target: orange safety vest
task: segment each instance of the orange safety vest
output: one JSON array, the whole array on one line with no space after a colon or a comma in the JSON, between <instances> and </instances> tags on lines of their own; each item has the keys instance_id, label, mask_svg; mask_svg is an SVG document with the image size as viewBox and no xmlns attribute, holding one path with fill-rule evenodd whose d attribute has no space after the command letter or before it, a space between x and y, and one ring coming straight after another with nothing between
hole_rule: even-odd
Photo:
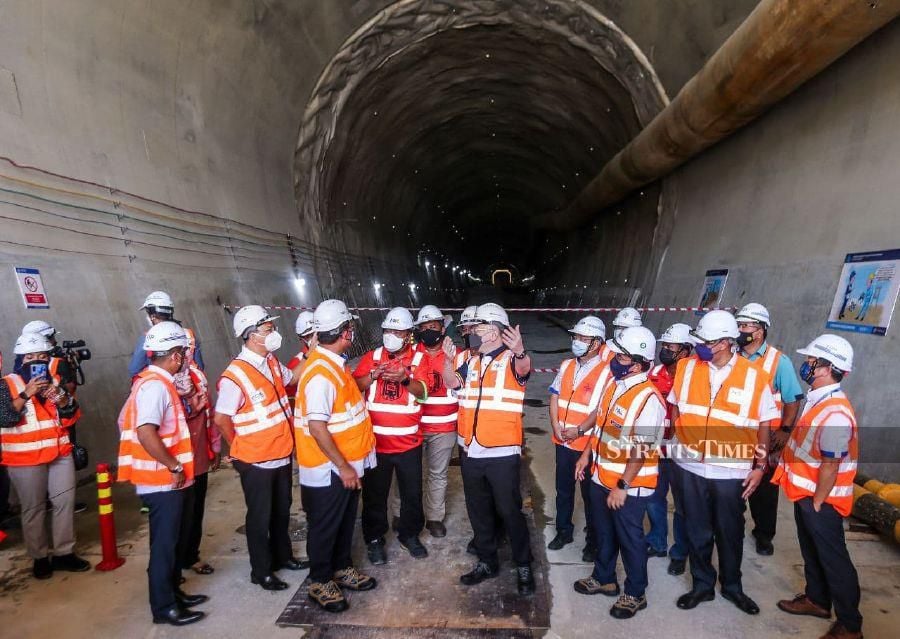
<instances>
[{"instance_id":1,"label":"orange safety vest","mask_svg":"<svg viewBox=\"0 0 900 639\"><path fill-rule=\"evenodd\" d=\"M431 356L422 344L418 344L416 350L428 358L430 373L428 387L428 397L422 405L420 425L422 431L435 433L456 431L458 415L458 400L455 392L447 388L443 380L443 368L446 355L442 350Z\"/></svg>"},{"instance_id":2,"label":"orange safety vest","mask_svg":"<svg viewBox=\"0 0 900 639\"><path fill-rule=\"evenodd\" d=\"M648 402L655 398L662 406L666 403L653 383L647 380L631 387L624 392L613 402L613 398L617 386L614 381L606 386L598 408L596 429L591 433L590 442L593 452L593 481L609 488L615 487L618 480L623 476L628 458L637 419ZM634 488L656 488L658 474L658 451L655 444L648 452L638 473L629 485ZM660 430L665 425L659 424Z\"/></svg>"},{"instance_id":3,"label":"orange safety vest","mask_svg":"<svg viewBox=\"0 0 900 639\"><path fill-rule=\"evenodd\" d=\"M202 409L206 431L206 436L207 448L205 452L209 460L215 459L215 453L212 448L213 434L214 427L212 419L212 410L209 395L209 387L208 380L204 372L191 362L188 369L188 372L196 392L197 393L206 397L205 405ZM204 451L194 451L196 456L204 453Z\"/></svg>"},{"instance_id":4,"label":"orange safety vest","mask_svg":"<svg viewBox=\"0 0 900 639\"><path fill-rule=\"evenodd\" d=\"M16 426L0 428L0 464L8 466L34 466L51 462L58 457L69 455L72 448L67 431L59 419L56 405L49 401L41 402L35 396L26 401L24 408L25 412ZM3 378L8 387L11 398L15 398L27 388L24 381L18 374L9 374Z\"/></svg>"},{"instance_id":5,"label":"orange safety vest","mask_svg":"<svg viewBox=\"0 0 900 639\"><path fill-rule=\"evenodd\" d=\"M379 378L369 386L366 398L366 406L369 412L376 438L376 447L379 453L398 453L413 449L421 444L422 436L419 430L419 424L422 413L422 406L408 388L396 382L388 382ZM409 360L408 368L411 376L424 359L423 353L410 350L398 358L402 362ZM373 351L373 365L376 366L383 360L389 359L385 348L379 347Z\"/></svg>"},{"instance_id":6,"label":"orange safety vest","mask_svg":"<svg viewBox=\"0 0 900 639\"><path fill-rule=\"evenodd\" d=\"M751 470L756 450L758 430L760 426L760 397L769 383L768 376L745 358L738 356L728 377L722 384L715 397L711 397L709 364L693 357L678 361L673 389L676 394L679 413L675 426L678 455L683 459L736 469Z\"/></svg>"},{"instance_id":7,"label":"orange safety vest","mask_svg":"<svg viewBox=\"0 0 900 639\"><path fill-rule=\"evenodd\" d=\"M789 500L794 502L806 497L814 496L818 482L818 477L823 458L819 442L822 428L828 428L827 419L838 412L850 419L852 431L847 456L840 461L836 481L825 501L846 518L851 513L853 500L853 488L858 456L858 433L856 417L852 406L843 391L837 390L830 396L820 401L800 416L783 451L781 461L772 479L772 483L780 484Z\"/></svg>"},{"instance_id":8,"label":"orange safety vest","mask_svg":"<svg viewBox=\"0 0 900 639\"><path fill-rule=\"evenodd\" d=\"M458 393L460 406L458 426L460 435L468 448L474 438L484 447L522 446L523 440L522 418L525 390L515 376L512 351L505 350L485 367L483 355L479 354L468 360L467 376L463 386Z\"/></svg>"},{"instance_id":9,"label":"orange safety vest","mask_svg":"<svg viewBox=\"0 0 900 639\"><path fill-rule=\"evenodd\" d=\"M307 417L306 386L318 376L324 376L337 390L327 428L340 452L348 462L358 461L368 456L375 447L375 437L371 420L361 393L355 380L346 365L340 367L321 352L315 350L310 353L297 385L296 406L294 417L294 427L298 464L305 468L314 468L330 462L310 432Z\"/></svg>"},{"instance_id":10,"label":"orange safety vest","mask_svg":"<svg viewBox=\"0 0 900 639\"><path fill-rule=\"evenodd\" d=\"M59 373L59 366L65 359L57 357L51 357L48 367L48 372L50 377L58 387L61 383L61 379ZM60 418L61 424L66 428L76 425L82 416L82 412L80 404L73 415L65 418ZM75 392L71 393L72 400L75 400Z\"/></svg>"},{"instance_id":11,"label":"orange safety vest","mask_svg":"<svg viewBox=\"0 0 900 639\"><path fill-rule=\"evenodd\" d=\"M780 390L775 387L775 378L778 366L782 355L781 351L766 343L766 351L763 356L755 359L751 363L757 366L766 373L769 378L769 382L779 413L779 417L772 421L771 427L774 429L782 426L782 419L784 403Z\"/></svg>"},{"instance_id":12,"label":"orange safety vest","mask_svg":"<svg viewBox=\"0 0 900 639\"><path fill-rule=\"evenodd\" d=\"M574 382L578 366L575 358L564 360L560 367L561 377L559 393L557 397L558 408L557 419L561 429L576 428L581 425L592 411L592 406L596 408L604 390L612 379L608 363L601 360L593 363L594 367L579 383L576 388ZM559 440L551 429L552 443L576 450L583 451L589 440L588 433L573 440L566 442Z\"/></svg>"},{"instance_id":13,"label":"orange safety vest","mask_svg":"<svg viewBox=\"0 0 900 639\"><path fill-rule=\"evenodd\" d=\"M272 382L251 364L238 358L233 359L221 376L230 380L242 390L245 402L232 418L235 434L230 446L231 456L245 463L256 463L280 459L292 454L294 443L291 422L291 410L282 378L280 365L274 355L268 354L265 359L272 376Z\"/></svg>"},{"instance_id":14,"label":"orange safety vest","mask_svg":"<svg viewBox=\"0 0 900 639\"><path fill-rule=\"evenodd\" d=\"M186 479L190 481L194 478L193 455L190 434L182 402L173 383L158 373L148 368L137 375L132 386L131 392L119 416L120 440L118 463L117 481L128 481L135 485L150 486L167 486L173 484L170 470L147 452L141 444L137 436L137 405L136 397L141 386L149 381L158 381L163 383L170 397L170 402L175 415L176 426L173 433L161 436L161 440L168 451L183 466Z\"/></svg>"}]
</instances>

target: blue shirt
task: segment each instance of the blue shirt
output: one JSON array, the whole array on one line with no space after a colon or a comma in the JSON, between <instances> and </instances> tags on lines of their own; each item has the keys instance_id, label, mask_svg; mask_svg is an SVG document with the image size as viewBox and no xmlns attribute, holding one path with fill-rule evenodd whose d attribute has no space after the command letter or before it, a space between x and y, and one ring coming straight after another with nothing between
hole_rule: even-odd
<instances>
[{"instance_id":1,"label":"blue shirt","mask_svg":"<svg viewBox=\"0 0 900 639\"><path fill-rule=\"evenodd\" d=\"M137 375L149 365L150 361L143 348L145 333L140 334L135 345L128 369L131 378ZM194 362L200 370L204 370L205 368L200 347L199 339L197 339L194 356Z\"/></svg>"},{"instance_id":2,"label":"blue shirt","mask_svg":"<svg viewBox=\"0 0 900 639\"><path fill-rule=\"evenodd\" d=\"M782 350L782 354L779 360L775 372L773 383L776 392L781 393L783 403L791 403L803 399L805 396L795 369L789 357ZM765 341L758 351L751 355L743 354L748 360L752 362L764 357L769 345Z\"/></svg>"}]
</instances>

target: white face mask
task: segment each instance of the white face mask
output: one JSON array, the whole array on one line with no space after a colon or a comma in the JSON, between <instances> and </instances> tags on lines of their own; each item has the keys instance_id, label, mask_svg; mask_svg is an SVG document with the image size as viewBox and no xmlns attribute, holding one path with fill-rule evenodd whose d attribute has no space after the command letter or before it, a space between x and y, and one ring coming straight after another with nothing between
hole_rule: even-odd
<instances>
[{"instance_id":1,"label":"white face mask","mask_svg":"<svg viewBox=\"0 0 900 639\"><path fill-rule=\"evenodd\" d=\"M277 350L281 347L282 343L282 336L278 331L273 331L265 336L264 342L264 346L268 352L273 352Z\"/></svg>"},{"instance_id":2,"label":"white face mask","mask_svg":"<svg viewBox=\"0 0 900 639\"><path fill-rule=\"evenodd\" d=\"M589 349L589 345L579 340L573 340L571 347L572 353L577 357L582 357L587 353Z\"/></svg>"},{"instance_id":3,"label":"white face mask","mask_svg":"<svg viewBox=\"0 0 900 639\"><path fill-rule=\"evenodd\" d=\"M618 341L619 341L624 330L624 328L616 328L614 331L614 338Z\"/></svg>"},{"instance_id":4,"label":"white face mask","mask_svg":"<svg viewBox=\"0 0 900 639\"><path fill-rule=\"evenodd\" d=\"M391 333L383 333L383 345L389 352L393 353L402 349L405 343L405 340Z\"/></svg>"}]
</instances>

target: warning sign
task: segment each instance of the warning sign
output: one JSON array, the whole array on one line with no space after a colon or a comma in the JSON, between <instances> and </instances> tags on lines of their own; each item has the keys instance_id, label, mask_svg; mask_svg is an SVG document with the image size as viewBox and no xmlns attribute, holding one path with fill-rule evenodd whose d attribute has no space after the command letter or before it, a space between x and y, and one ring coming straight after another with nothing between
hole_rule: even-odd
<instances>
[{"instance_id":1,"label":"warning sign","mask_svg":"<svg viewBox=\"0 0 900 639\"><path fill-rule=\"evenodd\" d=\"M15 267L15 270L19 288L24 301L26 309L49 309L49 303L47 298L39 271L36 269L21 267Z\"/></svg>"}]
</instances>

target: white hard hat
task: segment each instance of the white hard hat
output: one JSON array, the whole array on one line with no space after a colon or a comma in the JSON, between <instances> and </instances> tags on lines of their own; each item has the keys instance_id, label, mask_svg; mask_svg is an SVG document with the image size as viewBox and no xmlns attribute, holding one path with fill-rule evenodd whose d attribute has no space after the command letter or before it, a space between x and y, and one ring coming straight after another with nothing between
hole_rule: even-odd
<instances>
[{"instance_id":1,"label":"white hard hat","mask_svg":"<svg viewBox=\"0 0 900 639\"><path fill-rule=\"evenodd\" d=\"M165 352L177 347L188 347L188 339L185 331L177 322L163 321L151 327L146 334L142 350L154 352Z\"/></svg>"},{"instance_id":2,"label":"white hard hat","mask_svg":"<svg viewBox=\"0 0 900 639\"><path fill-rule=\"evenodd\" d=\"M769 310L761 304L753 302L744 306L736 313L735 317L738 322L745 321L751 321L763 324L767 327L771 326Z\"/></svg>"},{"instance_id":3,"label":"white hard hat","mask_svg":"<svg viewBox=\"0 0 900 639\"><path fill-rule=\"evenodd\" d=\"M414 321L412 315L409 310L403 307L394 307L387 314L381 325L382 329L405 330L411 330L414 326Z\"/></svg>"},{"instance_id":4,"label":"white hard hat","mask_svg":"<svg viewBox=\"0 0 900 639\"><path fill-rule=\"evenodd\" d=\"M642 326L642 323L640 315L636 309L632 307L625 307L618 312L613 321L613 326L622 328L631 327L637 327Z\"/></svg>"},{"instance_id":5,"label":"white hard hat","mask_svg":"<svg viewBox=\"0 0 900 639\"><path fill-rule=\"evenodd\" d=\"M233 319L233 326L235 337L242 337L247 329L256 327L263 323L277 319L280 316L270 316L266 310L261 306L257 305L249 305L243 307L236 312Z\"/></svg>"},{"instance_id":6,"label":"white hard hat","mask_svg":"<svg viewBox=\"0 0 900 639\"><path fill-rule=\"evenodd\" d=\"M602 339L606 339L606 330L604 322L599 318L595 316L585 316L578 321L573 328L567 332L587 337L598 337Z\"/></svg>"},{"instance_id":7,"label":"white hard hat","mask_svg":"<svg viewBox=\"0 0 900 639\"><path fill-rule=\"evenodd\" d=\"M174 309L174 305L170 296L165 291L154 291L147 296L143 304L140 308L145 309L152 307L155 308L163 308Z\"/></svg>"},{"instance_id":8,"label":"white hard hat","mask_svg":"<svg viewBox=\"0 0 900 639\"><path fill-rule=\"evenodd\" d=\"M805 348L796 350L799 354L811 357L827 359L838 370L848 373L853 369L853 348L847 340L834 334L823 334L816 338Z\"/></svg>"},{"instance_id":9,"label":"white hard hat","mask_svg":"<svg viewBox=\"0 0 900 639\"><path fill-rule=\"evenodd\" d=\"M22 334L34 333L42 335L48 338L53 337L56 333L56 329L47 322L43 320L34 320L25 325L22 330Z\"/></svg>"},{"instance_id":10,"label":"white hard hat","mask_svg":"<svg viewBox=\"0 0 900 639\"><path fill-rule=\"evenodd\" d=\"M495 303L490 302L481 305L476 308L475 319L477 323L483 323L498 322L509 328L509 320L507 312L499 305Z\"/></svg>"},{"instance_id":11,"label":"white hard hat","mask_svg":"<svg viewBox=\"0 0 900 639\"><path fill-rule=\"evenodd\" d=\"M314 314L310 311L303 311L299 314L295 324L295 332L297 335L304 336L313 331L313 322Z\"/></svg>"},{"instance_id":12,"label":"white hard hat","mask_svg":"<svg viewBox=\"0 0 900 639\"><path fill-rule=\"evenodd\" d=\"M642 326L624 328L618 337L611 339L607 344L612 352L625 354L631 356L639 356L650 362L654 360L656 353L656 341L652 332L648 329Z\"/></svg>"},{"instance_id":13,"label":"white hard hat","mask_svg":"<svg viewBox=\"0 0 900 639\"><path fill-rule=\"evenodd\" d=\"M699 321L696 329L691 331L691 335L703 342L709 342L718 340L724 338L737 338L740 332L738 328L736 319L730 312L722 310L712 310L705 314Z\"/></svg>"},{"instance_id":14,"label":"white hard hat","mask_svg":"<svg viewBox=\"0 0 900 639\"><path fill-rule=\"evenodd\" d=\"M682 323L675 323L667 328L665 332L660 337L658 341L665 343L694 345L696 341L691 334L691 329L689 325Z\"/></svg>"},{"instance_id":15,"label":"white hard hat","mask_svg":"<svg viewBox=\"0 0 900 639\"><path fill-rule=\"evenodd\" d=\"M473 305L467 307L461 312L459 324L460 326L471 325L477 323L475 316L477 306Z\"/></svg>"},{"instance_id":16,"label":"white hard hat","mask_svg":"<svg viewBox=\"0 0 900 639\"><path fill-rule=\"evenodd\" d=\"M14 355L23 355L48 352L52 350L53 346L47 338L39 333L23 333L16 341L14 347Z\"/></svg>"},{"instance_id":17,"label":"white hard hat","mask_svg":"<svg viewBox=\"0 0 900 639\"><path fill-rule=\"evenodd\" d=\"M313 327L316 332L328 332L338 328L348 321L359 319L358 316L351 314L344 302L334 299L328 299L320 303L316 308L313 315Z\"/></svg>"},{"instance_id":18,"label":"white hard hat","mask_svg":"<svg viewBox=\"0 0 900 639\"><path fill-rule=\"evenodd\" d=\"M444 322L445 318L443 313L435 305L424 305L419 311L415 323L417 325L427 322L434 321L439 321Z\"/></svg>"}]
</instances>

